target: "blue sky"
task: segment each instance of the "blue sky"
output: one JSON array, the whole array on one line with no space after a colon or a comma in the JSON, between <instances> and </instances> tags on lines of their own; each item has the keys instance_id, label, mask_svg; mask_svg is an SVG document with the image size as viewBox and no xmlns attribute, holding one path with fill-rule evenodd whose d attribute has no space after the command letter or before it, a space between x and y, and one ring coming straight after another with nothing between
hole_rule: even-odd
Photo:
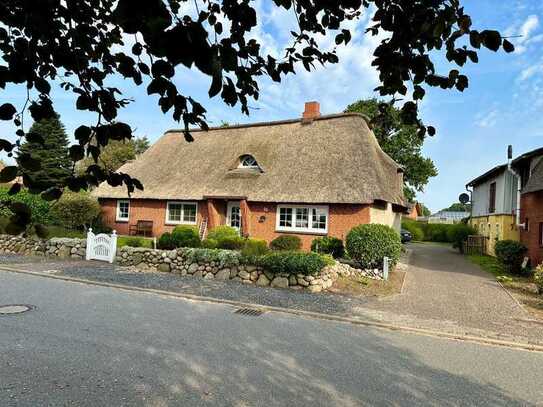
<instances>
[{"instance_id":1,"label":"blue sky","mask_svg":"<svg viewBox=\"0 0 543 407\"><path fill-rule=\"evenodd\" d=\"M462 0L466 10L472 17L475 28L493 28L512 36L523 35L513 40L518 49L513 55L481 51L479 64L467 66L464 70L470 78L470 88L464 92L433 90L429 91L421 109L423 119L437 128L438 134L426 142L423 152L434 160L439 170L439 176L434 178L418 198L434 211L451 205L464 190L465 183L495 165L505 161L507 144L513 144L515 155L543 146L543 3L539 0ZM210 100L206 97L210 79L198 72L180 68L176 74L176 85L186 94L191 95L207 107L209 123L217 125L223 122L242 123L300 117L305 101L319 100L323 114L341 112L348 104L358 99L376 96L372 91L378 83L378 75L371 66L372 53L379 39L363 34L368 22L369 14L351 25L353 39L349 46L339 50L340 63L308 73L303 69L279 84L263 79L260 84L261 94L259 101L251 102L251 117L240 114L239 107L229 108L217 98ZM180 127L170 116L161 114L154 97L147 97L144 87L133 87L129 81L114 80L114 84L122 89L125 96L136 100L130 106L122 111L119 118L134 127L137 135L147 135L151 141L157 140L167 129ZM269 1L257 0L255 4L259 12L259 26L250 34L264 43L266 51L281 56L281 49L288 43L290 29L296 27L293 15L273 7ZM78 124L92 124L94 116L74 110L74 96L55 88L53 95L55 106L67 128L70 138ZM24 89L9 87L1 93L2 103L9 101L21 107L24 101ZM13 139L14 129L4 122L0 126L1 136ZM322 38L323 46L331 44L332 38ZM441 63L440 68L447 73L447 64Z\"/></svg>"}]
</instances>

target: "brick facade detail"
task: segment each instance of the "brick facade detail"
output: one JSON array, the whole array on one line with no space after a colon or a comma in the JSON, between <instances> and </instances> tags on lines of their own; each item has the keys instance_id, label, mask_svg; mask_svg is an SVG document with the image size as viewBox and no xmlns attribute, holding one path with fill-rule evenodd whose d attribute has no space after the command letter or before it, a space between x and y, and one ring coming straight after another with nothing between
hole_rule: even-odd
<instances>
[{"instance_id":1,"label":"brick facade detail","mask_svg":"<svg viewBox=\"0 0 543 407\"><path fill-rule=\"evenodd\" d=\"M117 199L100 199L103 211L102 215L104 223L115 230L121 235L127 235L129 231L129 225L135 225L138 220L148 220L153 221L153 236L159 236L165 232L172 231L175 225L166 225L166 210L167 200L151 200L135 199L130 201L129 221L125 222L116 221ZM283 232L276 231L276 203L249 202L241 201L242 217L243 233L254 238L266 240L268 243L280 235L289 234L296 235L301 238L304 250L309 250L313 239L323 235L305 233ZM329 204L328 235L345 240L348 232L355 226L370 223L370 206L361 204ZM207 217L210 227L226 223L226 201L213 199L198 202L197 224Z\"/></svg>"},{"instance_id":2,"label":"brick facade detail","mask_svg":"<svg viewBox=\"0 0 543 407\"><path fill-rule=\"evenodd\" d=\"M521 208L520 219L521 223L527 221L528 228L521 228L520 235L520 240L528 249L528 253L532 266L535 266L539 264L543 261L543 250L540 239L541 227L543 227L543 191L528 193L521 196Z\"/></svg>"}]
</instances>

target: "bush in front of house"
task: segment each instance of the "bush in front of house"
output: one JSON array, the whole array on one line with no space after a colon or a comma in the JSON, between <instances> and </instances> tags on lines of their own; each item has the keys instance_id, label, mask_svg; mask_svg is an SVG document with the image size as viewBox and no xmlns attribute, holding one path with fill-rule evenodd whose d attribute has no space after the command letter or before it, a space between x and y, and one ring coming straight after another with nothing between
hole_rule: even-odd
<instances>
[{"instance_id":1,"label":"bush in front of house","mask_svg":"<svg viewBox=\"0 0 543 407\"><path fill-rule=\"evenodd\" d=\"M534 281L537 286L538 286L539 292L541 294L543 294L543 263L537 266L534 271Z\"/></svg>"},{"instance_id":2,"label":"bush in front of house","mask_svg":"<svg viewBox=\"0 0 543 407\"><path fill-rule=\"evenodd\" d=\"M377 224L365 224L354 227L348 234L346 241L347 254L364 268L382 268L383 264L383 259L385 256L389 258L392 264L397 263L401 254L402 246L399 234L389 226Z\"/></svg>"},{"instance_id":3,"label":"bush in front of house","mask_svg":"<svg viewBox=\"0 0 543 407\"><path fill-rule=\"evenodd\" d=\"M425 240L425 237L423 229L420 222L410 219L402 219L401 227L406 230L410 232L414 241L421 241Z\"/></svg>"},{"instance_id":4,"label":"bush in front of house","mask_svg":"<svg viewBox=\"0 0 543 407\"><path fill-rule=\"evenodd\" d=\"M177 225L171 233L171 240L173 244L176 248L183 247L200 247L201 243L198 230L196 226L186 225Z\"/></svg>"},{"instance_id":5,"label":"bush in front of house","mask_svg":"<svg viewBox=\"0 0 543 407\"><path fill-rule=\"evenodd\" d=\"M253 239L245 239L243 246L241 250L242 255L246 257L253 256L255 257L262 256L268 253L269 249L265 240Z\"/></svg>"},{"instance_id":6,"label":"bush in front of house","mask_svg":"<svg viewBox=\"0 0 543 407\"><path fill-rule=\"evenodd\" d=\"M172 250L176 248L176 247L172 239L172 234L168 232L164 232L160 237L157 242L157 248L163 250Z\"/></svg>"},{"instance_id":7,"label":"bush in front of house","mask_svg":"<svg viewBox=\"0 0 543 407\"><path fill-rule=\"evenodd\" d=\"M282 235L272 240L270 244L270 248L275 251L297 251L301 249L302 244L301 240L298 236L292 235Z\"/></svg>"},{"instance_id":8,"label":"bush in front of house","mask_svg":"<svg viewBox=\"0 0 543 407\"><path fill-rule=\"evenodd\" d=\"M330 254L334 258L342 258L344 255L344 245L342 240L338 238L334 237L329 237L321 237L315 238L312 242L311 247L311 251L318 253L325 254Z\"/></svg>"},{"instance_id":9,"label":"bush in front of house","mask_svg":"<svg viewBox=\"0 0 543 407\"><path fill-rule=\"evenodd\" d=\"M294 274L292 275L300 274L309 275L318 273L327 265L327 261L320 255L314 252L276 251L260 257L259 263L262 267L271 272L276 274L281 273Z\"/></svg>"},{"instance_id":10,"label":"bush in front of house","mask_svg":"<svg viewBox=\"0 0 543 407\"><path fill-rule=\"evenodd\" d=\"M452 225L447 231L448 240L453 243L453 248L459 249L462 254L464 251L464 244L467 240L469 235L474 235L477 233L475 229L469 225L463 223Z\"/></svg>"},{"instance_id":11,"label":"bush in front of house","mask_svg":"<svg viewBox=\"0 0 543 407\"><path fill-rule=\"evenodd\" d=\"M217 248L219 249L230 250L238 250L238 251L242 249L245 243L245 239L238 235L236 236L230 236L222 238L222 239L217 241Z\"/></svg>"},{"instance_id":12,"label":"bush in front of house","mask_svg":"<svg viewBox=\"0 0 543 407\"><path fill-rule=\"evenodd\" d=\"M207 238L203 240L202 241L201 246L202 248L211 249L216 249L218 246L218 241L214 239Z\"/></svg>"},{"instance_id":13,"label":"bush in front of house","mask_svg":"<svg viewBox=\"0 0 543 407\"><path fill-rule=\"evenodd\" d=\"M238 266L241 262L241 254L236 251L216 249L194 248L185 248L183 251L186 258L189 263L195 263L202 264L215 262L219 268Z\"/></svg>"},{"instance_id":14,"label":"bush in front of house","mask_svg":"<svg viewBox=\"0 0 543 407\"><path fill-rule=\"evenodd\" d=\"M15 202L20 202L25 204L30 208L32 217L31 219L33 223L46 224L54 223L54 217L52 212L50 203L41 198L39 194L32 194L24 189L16 194L11 196L8 194L9 188L1 186L0 189L0 202L4 202L8 201ZM9 218L14 214L5 206L0 206L0 218L4 218L7 220L3 230L9 222Z\"/></svg>"},{"instance_id":15,"label":"bush in front of house","mask_svg":"<svg viewBox=\"0 0 543 407\"><path fill-rule=\"evenodd\" d=\"M211 228L208 232L207 239L211 239L215 240L219 242L224 239L228 238L239 237L239 232L237 229L227 225L222 225Z\"/></svg>"},{"instance_id":16,"label":"bush in front of house","mask_svg":"<svg viewBox=\"0 0 543 407\"><path fill-rule=\"evenodd\" d=\"M423 230L424 236L425 241L437 242L450 243L448 232L454 225L446 224L437 224L427 223L425 224L420 224Z\"/></svg>"},{"instance_id":17,"label":"bush in front of house","mask_svg":"<svg viewBox=\"0 0 543 407\"><path fill-rule=\"evenodd\" d=\"M123 239L122 238L121 242L123 246L134 247L143 247L144 245L144 239L140 237L127 237Z\"/></svg>"},{"instance_id":18,"label":"bush in front of house","mask_svg":"<svg viewBox=\"0 0 543 407\"><path fill-rule=\"evenodd\" d=\"M527 252L527 247L521 243L517 241L511 240L502 240L495 243L495 253L497 258L503 265L506 270L507 271L514 274L520 274L522 271L522 263L525 256Z\"/></svg>"},{"instance_id":19,"label":"bush in front of house","mask_svg":"<svg viewBox=\"0 0 543 407\"><path fill-rule=\"evenodd\" d=\"M98 200L90 196L89 192L78 192L78 193L66 191L58 201L53 205L52 212L55 218L62 225L68 228L73 229L87 228L101 213L101 208L98 202Z\"/></svg>"}]
</instances>

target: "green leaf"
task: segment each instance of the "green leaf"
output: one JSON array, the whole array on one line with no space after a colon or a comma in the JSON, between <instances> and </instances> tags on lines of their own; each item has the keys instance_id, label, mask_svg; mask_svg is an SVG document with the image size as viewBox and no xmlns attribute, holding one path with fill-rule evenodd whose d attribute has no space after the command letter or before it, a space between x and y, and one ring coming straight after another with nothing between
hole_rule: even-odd
<instances>
[{"instance_id":1,"label":"green leaf","mask_svg":"<svg viewBox=\"0 0 543 407\"><path fill-rule=\"evenodd\" d=\"M17 177L18 171L18 167L16 166L5 166L0 172L0 183L7 183L12 181Z\"/></svg>"},{"instance_id":2,"label":"green leaf","mask_svg":"<svg viewBox=\"0 0 543 407\"><path fill-rule=\"evenodd\" d=\"M13 105L9 103L5 103L5 104L0 105L0 120L11 120L15 114L16 113L16 109Z\"/></svg>"}]
</instances>

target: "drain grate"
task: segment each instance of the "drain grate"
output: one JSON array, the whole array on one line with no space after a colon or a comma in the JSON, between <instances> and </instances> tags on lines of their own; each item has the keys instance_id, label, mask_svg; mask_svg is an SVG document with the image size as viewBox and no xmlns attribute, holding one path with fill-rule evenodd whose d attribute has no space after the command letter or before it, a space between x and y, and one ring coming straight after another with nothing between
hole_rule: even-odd
<instances>
[{"instance_id":1,"label":"drain grate","mask_svg":"<svg viewBox=\"0 0 543 407\"><path fill-rule=\"evenodd\" d=\"M238 314L248 316L252 316L257 317L262 315L263 313L264 315L264 311L256 309L246 308L240 308L233 312L236 314Z\"/></svg>"},{"instance_id":2,"label":"drain grate","mask_svg":"<svg viewBox=\"0 0 543 407\"><path fill-rule=\"evenodd\" d=\"M35 308L31 305L19 304L13 304L9 305L0 305L0 316L5 315L9 315L20 314L31 310Z\"/></svg>"}]
</instances>

